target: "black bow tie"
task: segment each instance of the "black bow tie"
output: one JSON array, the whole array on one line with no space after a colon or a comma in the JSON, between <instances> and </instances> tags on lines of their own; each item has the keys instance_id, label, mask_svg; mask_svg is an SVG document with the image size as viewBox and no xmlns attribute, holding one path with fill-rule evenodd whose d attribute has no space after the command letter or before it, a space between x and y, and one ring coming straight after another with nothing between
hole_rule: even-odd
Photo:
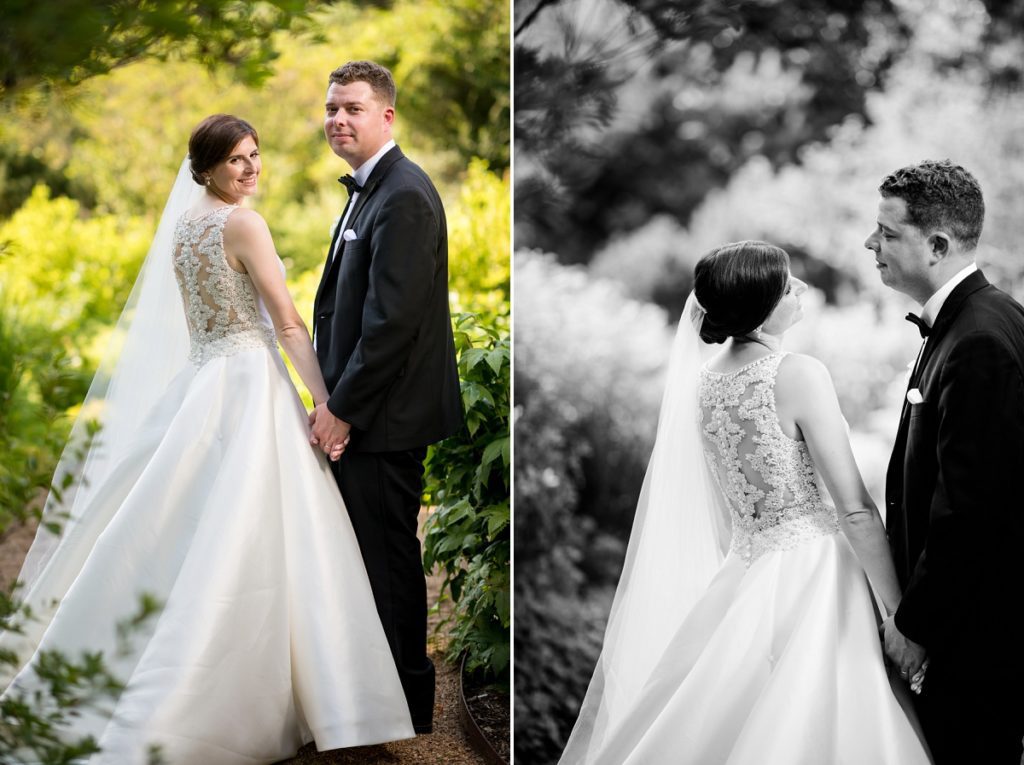
<instances>
[{"instance_id":1,"label":"black bow tie","mask_svg":"<svg viewBox=\"0 0 1024 765\"><path fill-rule=\"evenodd\" d=\"M908 321L916 325L918 328L922 338L927 338L931 332L931 327L920 317L912 313L908 313L905 318Z\"/></svg>"},{"instance_id":2,"label":"black bow tie","mask_svg":"<svg viewBox=\"0 0 1024 765\"><path fill-rule=\"evenodd\" d=\"M350 175L346 174L337 180L344 185L348 192L349 196L351 196L355 193L363 193L364 187L358 184L356 180Z\"/></svg>"}]
</instances>

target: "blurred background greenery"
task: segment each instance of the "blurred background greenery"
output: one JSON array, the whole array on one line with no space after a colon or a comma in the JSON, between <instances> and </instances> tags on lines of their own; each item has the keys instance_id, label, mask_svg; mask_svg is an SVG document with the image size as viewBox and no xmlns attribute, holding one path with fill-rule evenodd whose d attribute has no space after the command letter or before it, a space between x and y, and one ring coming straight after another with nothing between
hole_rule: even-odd
<instances>
[{"instance_id":1,"label":"blurred background greenery","mask_svg":"<svg viewBox=\"0 0 1024 765\"><path fill-rule=\"evenodd\" d=\"M1024 111L1024 2L985 0L756 0L520 0L514 10L515 166L515 588L516 756L534 765L554 762L569 734L597 656L653 437L669 340L691 284L693 264L714 245L745 238L767 239L791 253L794 273L809 283L804 320L787 335L786 348L821 357L832 373L862 471L876 499L882 496L884 473L897 424L906 370L921 340L902 319L912 302L882 287L863 242L874 226L880 181L890 170L928 158L950 158L973 171L984 189L988 212L977 260L992 282L1024 299L1024 266L1018 244L1024 232L1024 135L1019 128Z\"/></svg>"},{"instance_id":2,"label":"blurred background greenery","mask_svg":"<svg viewBox=\"0 0 1024 765\"><path fill-rule=\"evenodd\" d=\"M449 228L451 305L454 312L473 314L474 333L463 345L508 343L510 282L510 9L508 0L375 0L371 2L296 0L108 0L9 1L0 6L0 533L38 514L74 417L146 252L195 125L210 113L228 112L249 120L260 133L263 168L261 191L251 204L268 220L298 308L308 323L332 224L343 209L346 194L335 178L350 169L328 149L321 128L328 73L345 61L368 58L390 67L398 85L396 137L406 154L432 175L445 203ZM493 467L496 486L504 486L505 524L491 523L477 550L460 538L459 553L444 560L449 572L472 567L474 556L486 549L489 575L505 587L489 594L488 648L507 657L509 638L508 454ZM508 405L487 421L490 438L508 442ZM492 380L491 402L507 402L508 372ZM432 458L430 481L445 481L450 466Z\"/></svg>"}]
</instances>

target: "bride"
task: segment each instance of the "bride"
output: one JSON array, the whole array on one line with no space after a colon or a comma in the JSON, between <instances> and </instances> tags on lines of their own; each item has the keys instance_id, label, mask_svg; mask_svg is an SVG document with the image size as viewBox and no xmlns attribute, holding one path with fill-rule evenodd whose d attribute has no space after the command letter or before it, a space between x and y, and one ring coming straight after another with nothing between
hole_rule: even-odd
<instances>
[{"instance_id":1,"label":"bride","mask_svg":"<svg viewBox=\"0 0 1024 765\"><path fill-rule=\"evenodd\" d=\"M783 333L801 317L800 296L807 286L790 275L788 254L771 244L750 241L720 246L701 259L673 348L655 445L637 509L623 573L615 597L600 658L561 763L595 765L678 763L784 765L838 763L911 765L930 762L911 712L905 682L887 677L877 631L878 618L871 588L887 614L894 612L901 597L882 522L858 472L830 376L820 361L781 351ZM701 344L727 343L723 351L702 366ZM903 667L900 674L917 686L926 679L918 667Z\"/></svg>"},{"instance_id":2,"label":"bride","mask_svg":"<svg viewBox=\"0 0 1024 765\"><path fill-rule=\"evenodd\" d=\"M4 693L31 693L39 684L34 671L42 650L102 651L114 675L126 683L111 712L90 711L75 719L74 733L95 736L102 751L90 763L120 765L144 762L149 745L160 745L165 762L213 765L269 763L289 757L312 739L321 750L413 737L405 696L377 613L355 536L325 458L308 444L306 414L276 347L282 345L317 404L328 397L306 328L294 307L267 225L258 214L241 206L257 189L261 166L256 131L245 120L217 114L197 125L149 254L115 334L122 341L102 363L72 435L72 444L87 430L86 419L98 412L102 429L84 459L69 445L57 471L82 471L75 493L49 498L47 510L69 513L58 538L41 527L23 568L24 597L36 617L21 634L0 635L0 645L29 660ZM133 614L140 593L154 595L163 607L125 655L117 652L116 622ZM346 445L330 444L334 460Z\"/></svg>"}]
</instances>

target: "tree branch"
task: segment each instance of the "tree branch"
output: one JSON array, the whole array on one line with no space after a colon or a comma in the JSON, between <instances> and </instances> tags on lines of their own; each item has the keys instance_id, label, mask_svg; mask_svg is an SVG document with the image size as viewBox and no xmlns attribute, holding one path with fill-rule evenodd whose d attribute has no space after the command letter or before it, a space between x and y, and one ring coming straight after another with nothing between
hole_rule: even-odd
<instances>
[{"instance_id":1,"label":"tree branch","mask_svg":"<svg viewBox=\"0 0 1024 765\"><path fill-rule=\"evenodd\" d=\"M553 5L561 0L539 0L532 10L528 12L520 24L516 28L514 32L513 38L518 37L521 32L534 22L540 11L547 6Z\"/></svg>"}]
</instances>

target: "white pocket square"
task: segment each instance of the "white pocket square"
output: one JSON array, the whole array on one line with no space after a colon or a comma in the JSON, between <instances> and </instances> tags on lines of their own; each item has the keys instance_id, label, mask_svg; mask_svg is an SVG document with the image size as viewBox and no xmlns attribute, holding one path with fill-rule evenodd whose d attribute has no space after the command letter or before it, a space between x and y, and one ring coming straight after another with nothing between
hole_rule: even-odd
<instances>
[{"instance_id":1,"label":"white pocket square","mask_svg":"<svg viewBox=\"0 0 1024 765\"><path fill-rule=\"evenodd\" d=\"M352 241L358 238L354 230L352 229L347 229L343 232L342 237L344 241Z\"/></svg>"},{"instance_id":2,"label":"white pocket square","mask_svg":"<svg viewBox=\"0 0 1024 765\"><path fill-rule=\"evenodd\" d=\"M919 389L913 388L908 391L906 395L907 401L911 404L920 404L924 402L923 397Z\"/></svg>"}]
</instances>

